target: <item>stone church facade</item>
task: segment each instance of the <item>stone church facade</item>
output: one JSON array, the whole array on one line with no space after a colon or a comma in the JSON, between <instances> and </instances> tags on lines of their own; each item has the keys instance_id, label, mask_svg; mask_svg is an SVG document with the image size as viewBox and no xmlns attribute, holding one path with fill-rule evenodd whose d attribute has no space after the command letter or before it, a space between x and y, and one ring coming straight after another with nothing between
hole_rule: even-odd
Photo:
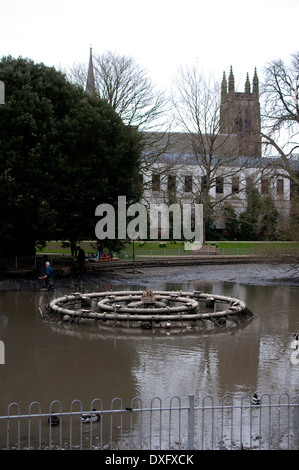
<instances>
[{"instance_id":1,"label":"stone church facade","mask_svg":"<svg viewBox=\"0 0 299 470\"><path fill-rule=\"evenodd\" d=\"M208 155L211 164L208 169L203 154L205 149L199 148L196 134L178 133L144 133L145 142L144 161L142 176L143 192L142 202L146 205L178 202L179 203L198 203L209 179L208 195L214 210L216 230L222 231L226 228L222 210L225 203L229 203L235 211L237 216L246 210L248 193L252 187L256 187L262 196L272 195L279 213L278 228L287 226L289 220L291 193L290 181L287 174L276 172L270 160L262 157L260 104L259 99L259 78L255 69L251 85L248 74L247 75L243 92L236 91L233 70L231 66L228 78L223 74L221 86L221 100L219 118L219 131L213 155ZM89 65L86 89L87 93L95 93L95 82L92 59L92 49L90 49ZM210 139L206 134L206 142Z\"/></svg>"},{"instance_id":2,"label":"stone church facade","mask_svg":"<svg viewBox=\"0 0 299 470\"><path fill-rule=\"evenodd\" d=\"M231 66L228 83L224 72L221 88L220 126L220 134L227 135L235 135L238 142L238 147L239 154L252 157L261 158L261 138L260 134L261 128L261 121L259 97L259 82L256 68L254 75L252 85L252 92L248 73L245 84L244 92L236 92L235 88L233 71Z\"/></svg>"},{"instance_id":3,"label":"stone church facade","mask_svg":"<svg viewBox=\"0 0 299 470\"><path fill-rule=\"evenodd\" d=\"M196 135L180 133L173 133L169 135L161 135L161 141L155 136L158 157L150 168L144 175L144 200L146 204L170 202L190 203L198 202L209 171L210 184L209 191L209 197L214 209L215 221L215 228L221 232L225 230L225 223L223 215L223 207L225 203L229 203L235 211L237 216L246 210L248 193L252 187L256 187L262 196L271 195L279 212L278 228L285 227L289 219L291 192L290 181L287 175L282 172L277 173L268 158L262 158L260 105L259 98L259 82L256 69L253 76L252 89L248 74L243 92L236 92L233 71L231 67L228 79L223 75L221 87L221 101L219 121L219 133L216 137L220 143L213 157L214 161L208 169L206 164L196 152Z\"/></svg>"}]
</instances>

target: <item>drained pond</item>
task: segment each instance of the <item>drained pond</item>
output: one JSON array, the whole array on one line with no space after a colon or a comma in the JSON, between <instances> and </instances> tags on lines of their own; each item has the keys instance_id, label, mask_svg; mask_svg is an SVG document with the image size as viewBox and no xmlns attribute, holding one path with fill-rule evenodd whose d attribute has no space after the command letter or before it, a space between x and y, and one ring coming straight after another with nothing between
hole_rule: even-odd
<instances>
[{"instance_id":1,"label":"drained pond","mask_svg":"<svg viewBox=\"0 0 299 470\"><path fill-rule=\"evenodd\" d=\"M36 282L6 287L4 282L0 294L0 339L5 347L5 363L0 365L0 416L36 413L49 413L50 405L57 412L71 407L77 413L94 405L109 410L113 407L130 410L141 401L143 407L172 403L176 406L178 399L187 404L189 396L194 396L194 406L203 402L223 403L223 397L233 400L243 397L250 397L256 392L272 403L286 402L298 404L299 386L299 365L294 358L293 339L299 328L299 286L294 282L285 282L287 266L253 265L161 268L132 273L115 273L98 279L66 280L57 284L54 292L40 291ZM240 322L221 325L213 324L197 329L181 328L180 331L162 328L149 329L120 327L103 327L96 321L83 322L77 321L71 322L41 317L41 311L51 300L71 293L139 291L198 291L241 299L255 315ZM268 447L270 440L275 440L274 447L298 448L298 417L286 416L284 410L279 416L279 424L274 437L270 435L260 448ZM9 448L15 446L22 448L28 446L28 425L19 432L15 423L11 423ZM220 440L225 441L224 427L212 444L210 408L205 411L205 448L218 448ZM129 444L124 423L116 420L112 424L114 446L122 438L124 449ZM84 448L88 436L75 428L72 439L75 444ZM248 438L247 418L244 418L244 443L260 438L258 431L252 433L251 424ZM159 448L165 439L170 440L168 430L166 439L153 435L152 441L144 446ZM98 446L108 445L111 434L111 421L109 429L103 431ZM0 427L0 448L7 446L7 425ZM32 433L30 446L40 445L38 431ZM172 448L185 437L183 432L179 438L173 437ZM59 431L53 428L50 441L55 441L55 432L59 443ZM232 447L232 436L224 446ZM202 447L195 437L194 448ZM146 424L143 430L145 442L147 430ZM73 420L80 420L75 413ZM148 426L156 426L152 420ZM78 445L76 432L80 436Z\"/></svg>"}]
</instances>

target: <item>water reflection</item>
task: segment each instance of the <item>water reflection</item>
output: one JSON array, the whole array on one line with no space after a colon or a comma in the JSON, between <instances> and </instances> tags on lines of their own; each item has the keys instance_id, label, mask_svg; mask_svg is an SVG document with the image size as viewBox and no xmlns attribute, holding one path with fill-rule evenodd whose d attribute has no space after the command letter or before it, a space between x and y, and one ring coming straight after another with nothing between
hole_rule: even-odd
<instances>
[{"instance_id":1,"label":"water reflection","mask_svg":"<svg viewBox=\"0 0 299 470\"><path fill-rule=\"evenodd\" d=\"M171 283L153 285L153 289L170 290L202 290L209 293L228 295L244 300L257 317L235 328L219 328L213 331L204 331L200 334L192 334L185 332L167 335L160 332L139 330L132 334L125 329L110 331L102 329L96 324L62 324L43 322L38 309L48 303L51 297L70 293L71 289L59 289L53 295L46 292L17 291L0 293L0 338L5 344L5 365L0 366L0 414L6 414L8 403L16 402L27 408L29 403L36 400L46 407L56 398L68 407L72 400L79 398L88 407L93 398L101 398L105 406L109 407L113 397L121 397L124 403L130 404L132 398L138 396L147 404L155 395L168 402L172 396L186 397L191 393L200 401L206 395L221 397L227 393L235 395L243 393L268 393L274 396L286 392L295 399L299 392L298 377L298 366L290 361L292 334L299 330L298 315L299 287L257 286L225 282L192 281L179 284ZM111 286L92 285L84 287L85 291L110 290ZM142 287L127 284L114 286L113 290L136 290Z\"/></svg>"}]
</instances>

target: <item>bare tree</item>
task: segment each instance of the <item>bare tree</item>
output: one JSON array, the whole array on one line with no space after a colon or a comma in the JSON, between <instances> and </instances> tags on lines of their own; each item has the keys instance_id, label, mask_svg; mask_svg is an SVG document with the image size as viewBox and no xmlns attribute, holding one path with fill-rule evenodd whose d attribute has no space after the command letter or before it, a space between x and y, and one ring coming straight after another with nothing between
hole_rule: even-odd
<instances>
[{"instance_id":1,"label":"bare tree","mask_svg":"<svg viewBox=\"0 0 299 470\"><path fill-rule=\"evenodd\" d=\"M157 162L168 148L171 123L169 119L168 107L169 103L164 93L156 90L146 71L132 58L109 51L102 54L95 54L91 55L93 70L94 88L97 95L109 103L127 125L135 126L140 130L143 141L143 157L141 167L141 175L144 194L151 184L147 175L158 171L162 174L166 170L158 169ZM87 83L88 69L88 64L75 64L69 72L69 79L85 88Z\"/></svg>"},{"instance_id":2,"label":"bare tree","mask_svg":"<svg viewBox=\"0 0 299 470\"><path fill-rule=\"evenodd\" d=\"M262 134L264 143L270 150L274 154L278 157L273 163L278 170L281 169L286 170L291 180L297 185L299 185L298 169L296 169L295 160L298 159L299 149L299 51L291 56L291 60L289 64L285 64L282 60L278 59L269 63L265 70L265 80L262 89L264 102L262 118L263 125Z\"/></svg>"},{"instance_id":3,"label":"bare tree","mask_svg":"<svg viewBox=\"0 0 299 470\"><path fill-rule=\"evenodd\" d=\"M135 126L142 130L151 130L156 128L157 124L161 125L164 120L167 102L163 92L156 91L154 86L147 73L143 68L139 66L133 58L122 55L109 51L102 54L93 54L93 61L95 85L96 92L99 97L107 101L115 110L126 124ZM70 79L82 86L86 85L88 69L87 64L75 64L70 71Z\"/></svg>"},{"instance_id":4,"label":"bare tree","mask_svg":"<svg viewBox=\"0 0 299 470\"><path fill-rule=\"evenodd\" d=\"M297 216L299 208L298 204L299 186L299 52L292 54L288 63L278 59L271 62L265 67L265 79L262 88L263 107L262 118L262 135L266 150L272 155L272 166L278 176L281 173L284 177L287 174L291 184L291 202L289 202L289 218L288 231L288 236L296 240L298 236L298 218ZM295 259L296 264L299 259Z\"/></svg>"},{"instance_id":5,"label":"bare tree","mask_svg":"<svg viewBox=\"0 0 299 470\"><path fill-rule=\"evenodd\" d=\"M207 79L197 66L192 67L180 68L177 76L174 81L174 88L172 94L172 101L176 116L176 122L187 136L188 147L184 152L190 155L189 161L200 168L202 176L194 186L193 193L194 201L203 203L204 220L208 219L210 211L213 211L232 196L232 192L222 190L226 181L231 181L236 177L240 176L242 169L255 168L252 172L252 185L259 176L259 158L253 153L248 155L248 133L237 133L234 127L235 116L232 123L226 127L225 131L221 128L220 117L221 106L223 102L222 85L211 77ZM233 198L235 202L237 197L245 188L243 184L234 190ZM231 113L229 108L233 102L228 100L225 104L228 117ZM210 192L211 188L215 188L217 197L211 199ZM256 137L251 134L251 138Z\"/></svg>"}]
</instances>

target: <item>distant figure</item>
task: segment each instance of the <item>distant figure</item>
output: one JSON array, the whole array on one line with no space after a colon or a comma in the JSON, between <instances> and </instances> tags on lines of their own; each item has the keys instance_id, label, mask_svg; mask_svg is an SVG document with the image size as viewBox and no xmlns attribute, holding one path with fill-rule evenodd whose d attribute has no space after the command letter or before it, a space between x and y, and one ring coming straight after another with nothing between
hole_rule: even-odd
<instances>
[{"instance_id":1,"label":"distant figure","mask_svg":"<svg viewBox=\"0 0 299 470\"><path fill-rule=\"evenodd\" d=\"M76 241L73 241L72 239L71 244L71 256L73 257L77 257L77 246Z\"/></svg>"},{"instance_id":2,"label":"distant figure","mask_svg":"<svg viewBox=\"0 0 299 470\"><path fill-rule=\"evenodd\" d=\"M50 265L50 262L47 261L46 264L46 271L44 276L40 277L40 279L44 280L45 286L46 286L48 290L54 290L54 289L53 271Z\"/></svg>"},{"instance_id":3,"label":"distant figure","mask_svg":"<svg viewBox=\"0 0 299 470\"><path fill-rule=\"evenodd\" d=\"M103 254L103 247L101 243L98 243L97 246L97 251L98 257L100 260Z\"/></svg>"},{"instance_id":4,"label":"distant figure","mask_svg":"<svg viewBox=\"0 0 299 470\"><path fill-rule=\"evenodd\" d=\"M85 254L84 250L80 247L78 247L78 261L80 272L81 273L85 271Z\"/></svg>"}]
</instances>

